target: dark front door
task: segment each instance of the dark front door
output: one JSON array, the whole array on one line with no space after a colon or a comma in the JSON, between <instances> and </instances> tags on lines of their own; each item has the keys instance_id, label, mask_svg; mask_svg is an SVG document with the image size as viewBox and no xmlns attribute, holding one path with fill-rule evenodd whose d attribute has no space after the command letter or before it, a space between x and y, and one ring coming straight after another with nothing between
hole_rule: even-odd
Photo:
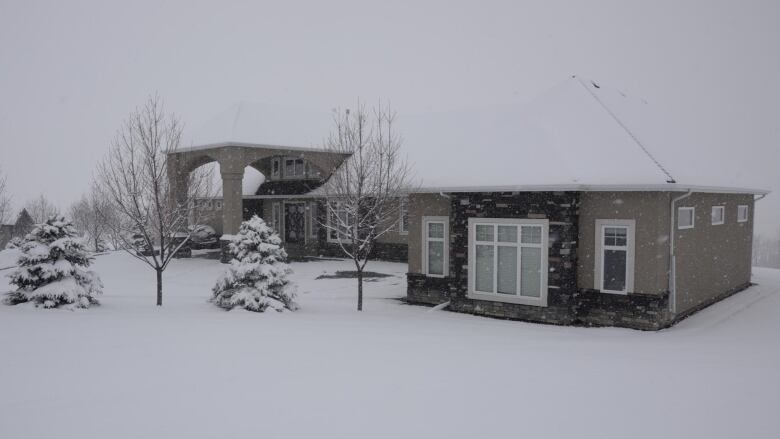
<instances>
[{"instance_id":1,"label":"dark front door","mask_svg":"<svg viewBox=\"0 0 780 439\"><path fill-rule=\"evenodd\" d=\"M288 243L305 243L305 203L285 203L285 219L284 223L285 231L285 241Z\"/></svg>"}]
</instances>

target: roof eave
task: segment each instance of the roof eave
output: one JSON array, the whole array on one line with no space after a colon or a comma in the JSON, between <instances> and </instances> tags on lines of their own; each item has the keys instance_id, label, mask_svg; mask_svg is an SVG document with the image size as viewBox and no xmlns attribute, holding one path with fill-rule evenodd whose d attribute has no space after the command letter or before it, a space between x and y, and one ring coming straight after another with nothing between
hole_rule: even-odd
<instances>
[{"instance_id":1,"label":"roof eave","mask_svg":"<svg viewBox=\"0 0 780 439\"><path fill-rule=\"evenodd\" d=\"M748 188L693 185L687 185L676 183L667 183L665 184L572 184L548 185L507 185L485 186L440 186L422 187L410 192L417 193L429 193L486 192L563 192L567 191L576 192L686 192L744 194L767 195L770 191L762 189Z\"/></svg>"}]
</instances>

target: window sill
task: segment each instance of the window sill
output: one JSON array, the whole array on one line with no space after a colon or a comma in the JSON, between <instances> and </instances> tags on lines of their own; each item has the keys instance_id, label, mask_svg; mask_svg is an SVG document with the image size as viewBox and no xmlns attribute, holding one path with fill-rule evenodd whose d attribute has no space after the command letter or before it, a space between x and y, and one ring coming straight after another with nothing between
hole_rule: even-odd
<instances>
[{"instance_id":1,"label":"window sill","mask_svg":"<svg viewBox=\"0 0 780 439\"><path fill-rule=\"evenodd\" d=\"M466 298L477 300L480 300L505 303L543 307L547 307L547 298L532 298L517 296L502 295L469 291Z\"/></svg>"},{"instance_id":2,"label":"window sill","mask_svg":"<svg viewBox=\"0 0 780 439\"><path fill-rule=\"evenodd\" d=\"M595 290L598 292L603 294L620 295L626 295L630 294L630 293L626 291L622 291L602 290Z\"/></svg>"}]
</instances>

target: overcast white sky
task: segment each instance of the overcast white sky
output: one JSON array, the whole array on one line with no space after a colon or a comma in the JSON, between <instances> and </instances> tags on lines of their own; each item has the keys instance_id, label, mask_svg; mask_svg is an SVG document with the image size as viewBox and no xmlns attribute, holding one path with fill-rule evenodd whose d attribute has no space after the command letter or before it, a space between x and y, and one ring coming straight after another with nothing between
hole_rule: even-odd
<instances>
[{"instance_id":1,"label":"overcast white sky","mask_svg":"<svg viewBox=\"0 0 780 439\"><path fill-rule=\"evenodd\" d=\"M196 128L240 99L317 109L348 105L359 98L390 100L400 115L432 111L499 106L529 99L575 73L643 97L668 117L668 132L702 151L702 160L691 167L720 167L744 180L740 185L778 190L757 205L757 230L775 233L780 227L780 45L780 1L572 1L446 2L354 1L303 2L53 1L0 1L0 165L6 173L17 206L42 193L64 208L87 189L95 162L102 156L122 119L151 92L157 91L188 126Z\"/></svg>"}]
</instances>

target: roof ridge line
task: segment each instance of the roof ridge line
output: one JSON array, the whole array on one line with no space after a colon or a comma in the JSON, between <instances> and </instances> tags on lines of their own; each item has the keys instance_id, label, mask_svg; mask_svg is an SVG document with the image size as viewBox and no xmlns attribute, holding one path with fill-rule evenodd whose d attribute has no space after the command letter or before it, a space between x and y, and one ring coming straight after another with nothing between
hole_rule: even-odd
<instances>
[{"instance_id":1,"label":"roof ridge line","mask_svg":"<svg viewBox=\"0 0 780 439\"><path fill-rule=\"evenodd\" d=\"M675 179L655 157L650 152L637 137L597 95L584 84L582 78L575 76L578 81L586 90L600 105L619 125L651 160L669 179L666 183L676 183Z\"/></svg>"}]
</instances>

